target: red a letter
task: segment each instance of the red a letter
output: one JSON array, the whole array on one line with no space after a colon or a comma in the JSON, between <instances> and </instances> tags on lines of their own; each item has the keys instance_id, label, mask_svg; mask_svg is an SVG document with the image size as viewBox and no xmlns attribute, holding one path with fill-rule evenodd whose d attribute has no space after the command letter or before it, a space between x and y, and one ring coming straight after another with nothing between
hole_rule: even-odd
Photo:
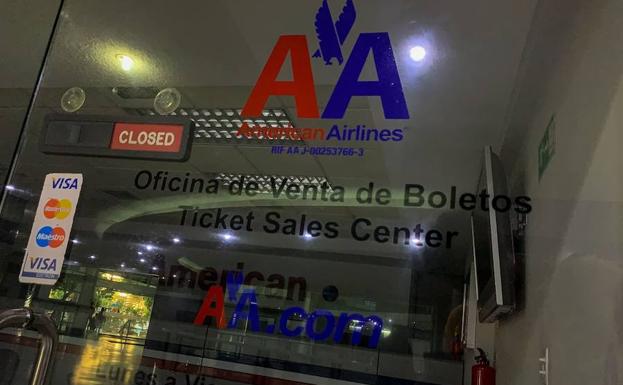
<instances>
[{"instance_id":1,"label":"red a letter","mask_svg":"<svg viewBox=\"0 0 623 385\"><path fill-rule=\"evenodd\" d=\"M224 316L224 296L223 287L216 285L212 285L209 289L197 314L193 323L196 325L203 325L207 317L210 316L217 320L217 326L220 330L226 327L226 322ZM214 303L214 307L210 306Z\"/></svg>"},{"instance_id":2,"label":"red a letter","mask_svg":"<svg viewBox=\"0 0 623 385\"><path fill-rule=\"evenodd\" d=\"M270 95L289 95L294 96L298 115L301 118L319 118L319 111L315 91L309 53L305 35L296 35L294 36L281 36L275 46L242 112L242 116L249 117L258 117L262 115L262 111ZM291 56L293 81L278 81L277 78L289 52Z\"/></svg>"}]
</instances>

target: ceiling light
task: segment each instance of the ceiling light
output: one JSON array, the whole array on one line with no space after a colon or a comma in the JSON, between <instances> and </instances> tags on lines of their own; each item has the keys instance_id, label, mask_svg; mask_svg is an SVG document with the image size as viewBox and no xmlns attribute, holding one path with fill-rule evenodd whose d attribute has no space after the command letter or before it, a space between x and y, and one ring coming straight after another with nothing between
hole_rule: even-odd
<instances>
[{"instance_id":1,"label":"ceiling light","mask_svg":"<svg viewBox=\"0 0 623 385\"><path fill-rule=\"evenodd\" d=\"M229 241L234 239L234 236L230 234L225 233L227 234L222 234L220 235L225 241Z\"/></svg>"},{"instance_id":2,"label":"ceiling light","mask_svg":"<svg viewBox=\"0 0 623 385\"><path fill-rule=\"evenodd\" d=\"M181 242L181 241L180 239L176 237L177 238L174 238L172 239L173 243L177 244Z\"/></svg>"},{"instance_id":3,"label":"ceiling light","mask_svg":"<svg viewBox=\"0 0 623 385\"><path fill-rule=\"evenodd\" d=\"M427 53L424 47L417 45L411 48L409 52L410 58L414 61L418 62L423 61L426 56Z\"/></svg>"},{"instance_id":4,"label":"ceiling light","mask_svg":"<svg viewBox=\"0 0 623 385\"><path fill-rule=\"evenodd\" d=\"M122 55L120 54L116 56L116 57L119 62L121 67L123 71L129 72L134 66L134 60L130 57L126 55Z\"/></svg>"},{"instance_id":5,"label":"ceiling light","mask_svg":"<svg viewBox=\"0 0 623 385\"><path fill-rule=\"evenodd\" d=\"M147 261L143 258L142 257L139 261L142 263L145 263Z\"/></svg>"}]
</instances>

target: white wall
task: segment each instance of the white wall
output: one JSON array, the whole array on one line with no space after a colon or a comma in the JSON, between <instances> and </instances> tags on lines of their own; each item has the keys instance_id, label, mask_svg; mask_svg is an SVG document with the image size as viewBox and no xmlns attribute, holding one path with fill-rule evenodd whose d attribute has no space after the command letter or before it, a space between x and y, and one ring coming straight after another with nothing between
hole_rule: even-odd
<instances>
[{"instance_id":1,"label":"white wall","mask_svg":"<svg viewBox=\"0 0 623 385\"><path fill-rule=\"evenodd\" d=\"M550 350L550 385L611 385L623 383L623 264L621 238L623 227L623 176L621 151L623 147L623 2L615 0L581 1L544 0L539 4L519 80L515 103L510 109L508 130L502 152L515 192L523 190L534 198L533 211L529 216L526 243L526 295L525 308L509 320L500 323L496 335L497 384L541 384L538 359L547 346ZM539 182L537 168L537 146L553 113L556 113L556 154Z\"/></svg>"}]
</instances>

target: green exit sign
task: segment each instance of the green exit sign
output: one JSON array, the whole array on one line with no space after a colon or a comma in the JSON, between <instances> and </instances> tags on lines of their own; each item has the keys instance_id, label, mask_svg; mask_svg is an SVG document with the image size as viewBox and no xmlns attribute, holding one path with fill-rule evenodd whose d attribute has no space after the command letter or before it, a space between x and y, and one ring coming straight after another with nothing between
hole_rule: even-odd
<instances>
[{"instance_id":1,"label":"green exit sign","mask_svg":"<svg viewBox=\"0 0 623 385\"><path fill-rule=\"evenodd\" d=\"M539 144L538 153L538 167L539 181L541 178L553 157L555 153L555 132L556 124L555 115L552 115L549 122L547 126L544 134Z\"/></svg>"}]
</instances>

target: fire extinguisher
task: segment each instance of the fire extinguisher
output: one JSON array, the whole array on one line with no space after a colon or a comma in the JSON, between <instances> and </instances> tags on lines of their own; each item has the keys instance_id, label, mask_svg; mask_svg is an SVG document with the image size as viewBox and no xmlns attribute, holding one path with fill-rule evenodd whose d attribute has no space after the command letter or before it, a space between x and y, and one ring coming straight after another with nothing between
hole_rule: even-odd
<instances>
[{"instance_id":1,"label":"fire extinguisher","mask_svg":"<svg viewBox=\"0 0 623 385\"><path fill-rule=\"evenodd\" d=\"M491 367L487 358L486 353L482 349L478 348L479 353L480 355L475 358L477 364L472 367L472 385L495 385L495 369Z\"/></svg>"}]
</instances>

